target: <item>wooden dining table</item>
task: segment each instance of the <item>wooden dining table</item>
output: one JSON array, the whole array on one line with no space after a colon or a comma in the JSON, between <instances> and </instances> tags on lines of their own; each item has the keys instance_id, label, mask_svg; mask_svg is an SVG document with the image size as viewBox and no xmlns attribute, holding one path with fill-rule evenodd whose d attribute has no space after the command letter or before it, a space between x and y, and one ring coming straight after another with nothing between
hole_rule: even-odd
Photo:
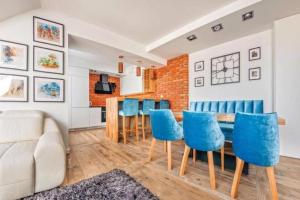
<instances>
[{"instance_id":1,"label":"wooden dining table","mask_svg":"<svg viewBox=\"0 0 300 200\"><path fill-rule=\"evenodd\" d=\"M235 115L233 114L217 113L219 114L216 114L217 119L219 122L223 122L234 123L235 119ZM174 112L175 119L178 121L182 121L183 120L183 116L182 112ZM283 118L282 117L278 117L278 125L286 125L286 120Z\"/></svg>"}]
</instances>

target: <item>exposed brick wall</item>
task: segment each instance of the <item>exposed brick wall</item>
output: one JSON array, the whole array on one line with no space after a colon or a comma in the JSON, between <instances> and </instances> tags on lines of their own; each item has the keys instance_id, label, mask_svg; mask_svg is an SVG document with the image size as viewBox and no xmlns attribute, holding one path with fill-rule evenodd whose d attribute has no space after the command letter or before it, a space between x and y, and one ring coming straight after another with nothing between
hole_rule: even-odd
<instances>
[{"instance_id":1,"label":"exposed brick wall","mask_svg":"<svg viewBox=\"0 0 300 200\"><path fill-rule=\"evenodd\" d=\"M109 76L108 81L116 84L116 89L113 94L95 94L95 85L98 80L99 82L99 75L94 74L90 74L89 77L89 98L92 103L93 106L105 106L106 104L106 98L115 97L120 96L120 78L116 77Z\"/></svg>"},{"instance_id":2,"label":"exposed brick wall","mask_svg":"<svg viewBox=\"0 0 300 200\"><path fill-rule=\"evenodd\" d=\"M188 101L189 103L188 94L188 55L183 55L178 57L168 60L167 65L155 70L157 79L156 82L156 90L155 97L158 98L162 97L170 101L171 109L175 112L179 112L188 108Z\"/></svg>"}]
</instances>

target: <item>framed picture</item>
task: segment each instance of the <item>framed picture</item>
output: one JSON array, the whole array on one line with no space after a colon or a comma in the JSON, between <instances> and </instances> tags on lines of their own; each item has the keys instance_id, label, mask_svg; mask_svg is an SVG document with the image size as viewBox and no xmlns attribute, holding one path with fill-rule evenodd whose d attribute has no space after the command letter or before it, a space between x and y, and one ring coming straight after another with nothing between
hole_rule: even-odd
<instances>
[{"instance_id":1,"label":"framed picture","mask_svg":"<svg viewBox=\"0 0 300 200\"><path fill-rule=\"evenodd\" d=\"M255 68L250 68L249 71L249 80L260 80L261 78L261 68L259 67Z\"/></svg>"},{"instance_id":2,"label":"framed picture","mask_svg":"<svg viewBox=\"0 0 300 200\"><path fill-rule=\"evenodd\" d=\"M261 59L261 49L260 47L256 47L256 48L249 49L249 61L257 60Z\"/></svg>"},{"instance_id":3,"label":"framed picture","mask_svg":"<svg viewBox=\"0 0 300 200\"><path fill-rule=\"evenodd\" d=\"M19 70L28 71L28 45L24 44L18 43L2 40L0 40L0 67L3 68Z\"/></svg>"},{"instance_id":4,"label":"framed picture","mask_svg":"<svg viewBox=\"0 0 300 200\"><path fill-rule=\"evenodd\" d=\"M23 76L7 74L0 74L0 101L3 102L28 102L28 76Z\"/></svg>"},{"instance_id":5,"label":"framed picture","mask_svg":"<svg viewBox=\"0 0 300 200\"><path fill-rule=\"evenodd\" d=\"M36 71L48 73L60 74L64 74L64 52L62 51L55 50L42 47L34 46L33 49L33 70Z\"/></svg>"},{"instance_id":6,"label":"framed picture","mask_svg":"<svg viewBox=\"0 0 300 200\"><path fill-rule=\"evenodd\" d=\"M214 58L211 59L211 85L218 85L225 84L236 83L240 82L240 52L237 52L225 55Z\"/></svg>"},{"instance_id":7,"label":"framed picture","mask_svg":"<svg viewBox=\"0 0 300 200\"><path fill-rule=\"evenodd\" d=\"M33 39L36 43L37 42L54 45L57 46L64 47L64 25L56 22L41 18L34 16L33 19Z\"/></svg>"},{"instance_id":8,"label":"framed picture","mask_svg":"<svg viewBox=\"0 0 300 200\"><path fill-rule=\"evenodd\" d=\"M204 85L204 77L198 77L194 79L195 83L194 82L195 86L196 87L203 87Z\"/></svg>"},{"instance_id":9,"label":"framed picture","mask_svg":"<svg viewBox=\"0 0 300 200\"><path fill-rule=\"evenodd\" d=\"M194 65L194 70L195 72L199 71L203 71L204 69L204 61L197 61L199 62L195 62Z\"/></svg>"},{"instance_id":10,"label":"framed picture","mask_svg":"<svg viewBox=\"0 0 300 200\"><path fill-rule=\"evenodd\" d=\"M65 90L64 81L63 79L59 79L43 77L34 77L33 81L34 89L34 102L64 102L64 94Z\"/></svg>"}]
</instances>

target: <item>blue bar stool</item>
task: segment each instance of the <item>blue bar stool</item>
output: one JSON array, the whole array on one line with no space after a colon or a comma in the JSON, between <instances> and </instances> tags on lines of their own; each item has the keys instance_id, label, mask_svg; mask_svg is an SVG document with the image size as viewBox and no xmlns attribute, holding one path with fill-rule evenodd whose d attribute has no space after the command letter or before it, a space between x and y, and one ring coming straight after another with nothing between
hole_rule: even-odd
<instances>
[{"instance_id":1,"label":"blue bar stool","mask_svg":"<svg viewBox=\"0 0 300 200\"><path fill-rule=\"evenodd\" d=\"M159 105L159 109L170 109L170 105L168 100L160 100Z\"/></svg>"},{"instance_id":2,"label":"blue bar stool","mask_svg":"<svg viewBox=\"0 0 300 200\"><path fill-rule=\"evenodd\" d=\"M139 108L138 110L139 103L138 99L126 98L125 98L123 102L123 105L122 110L119 111L119 116L123 117L122 118L122 126L123 132L124 144L128 143L127 142L127 132L131 131L130 130L130 121L129 122L129 128L127 131L126 128L126 117L135 117L136 140L138 141L139 140L138 127L138 116Z\"/></svg>"},{"instance_id":3,"label":"blue bar stool","mask_svg":"<svg viewBox=\"0 0 300 200\"><path fill-rule=\"evenodd\" d=\"M255 114L237 113L235 119L235 124L233 134L233 150L237 158L237 164L236 168L232 187L231 192L231 197L236 199L238 192L238 188L243 168L245 162L266 168L267 173L271 190L273 200L278 200L278 195L275 178L274 171L274 167L279 161L279 143L278 122L278 118L276 113L264 114Z\"/></svg>"},{"instance_id":4,"label":"blue bar stool","mask_svg":"<svg viewBox=\"0 0 300 200\"><path fill-rule=\"evenodd\" d=\"M149 117L150 111L151 109L155 109L155 101L152 99L144 99L143 102L142 106L142 110L139 111L139 113L142 117L142 126L143 140L145 141L146 136L145 135L145 119L148 115Z\"/></svg>"},{"instance_id":5,"label":"blue bar stool","mask_svg":"<svg viewBox=\"0 0 300 200\"><path fill-rule=\"evenodd\" d=\"M149 161L151 161L153 152L153 149L156 143L156 140L167 141L168 166L168 170L171 171L172 167L171 150L171 141L175 141L180 140L183 138L183 131L182 127L178 124L173 114L170 110L166 109L162 109L160 110L150 110L150 119L152 131L153 138L151 144L149 154Z\"/></svg>"},{"instance_id":6,"label":"blue bar stool","mask_svg":"<svg viewBox=\"0 0 300 200\"><path fill-rule=\"evenodd\" d=\"M224 153L224 136L218 124L215 114L206 112L207 113L201 112L195 112L183 111L183 123L185 146L184 154L182 160L179 176L183 176L185 172L190 151L191 148L202 151L207 151L208 163L209 168L210 184L212 189L216 188L215 174L214 167L213 155L213 151L220 150ZM221 163L224 165L224 162Z\"/></svg>"}]
</instances>

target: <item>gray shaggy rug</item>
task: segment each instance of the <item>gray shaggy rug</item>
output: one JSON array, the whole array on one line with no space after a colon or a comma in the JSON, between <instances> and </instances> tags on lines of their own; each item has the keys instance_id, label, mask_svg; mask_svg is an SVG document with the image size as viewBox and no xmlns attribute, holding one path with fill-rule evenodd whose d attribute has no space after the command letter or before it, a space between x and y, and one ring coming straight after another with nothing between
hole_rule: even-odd
<instances>
[{"instance_id":1,"label":"gray shaggy rug","mask_svg":"<svg viewBox=\"0 0 300 200\"><path fill-rule=\"evenodd\" d=\"M69 186L55 188L51 190L46 191L35 194L32 196L24 198L23 200L158 200L158 198L146 188L131 177L123 171L118 169L115 169L107 173L102 174Z\"/></svg>"}]
</instances>

